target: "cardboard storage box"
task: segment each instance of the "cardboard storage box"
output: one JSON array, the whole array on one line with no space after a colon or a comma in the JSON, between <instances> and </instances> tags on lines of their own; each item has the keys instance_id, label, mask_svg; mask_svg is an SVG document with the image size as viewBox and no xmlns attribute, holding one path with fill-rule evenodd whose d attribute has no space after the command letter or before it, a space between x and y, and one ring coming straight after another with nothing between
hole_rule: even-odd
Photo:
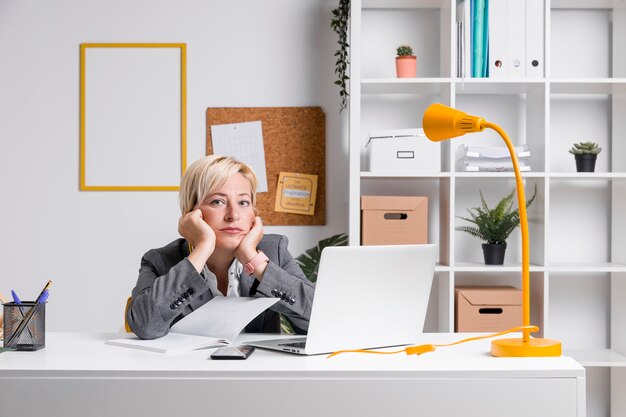
<instances>
[{"instance_id":1,"label":"cardboard storage box","mask_svg":"<svg viewBox=\"0 0 626 417\"><path fill-rule=\"evenodd\" d=\"M522 294L520 289L508 286L492 287L455 287L455 332L493 332L505 330L522 325Z\"/></svg>"},{"instance_id":2,"label":"cardboard storage box","mask_svg":"<svg viewBox=\"0 0 626 417\"><path fill-rule=\"evenodd\" d=\"M441 171L441 165L440 144L429 140L424 133L422 128L417 129L406 129L379 131L371 131L366 147L369 155L369 168L371 172L401 172L409 174L422 173L436 173Z\"/></svg>"},{"instance_id":3,"label":"cardboard storage box","mask_svg":"<svg viewBox=\"0 0 626 417\"><path fill-rule=\"evenodd\" d=\"M423 244L428 243L428 197L418 196L361 196L362 230L361 245L417 244Z\"/></svg>"}]
</instances>

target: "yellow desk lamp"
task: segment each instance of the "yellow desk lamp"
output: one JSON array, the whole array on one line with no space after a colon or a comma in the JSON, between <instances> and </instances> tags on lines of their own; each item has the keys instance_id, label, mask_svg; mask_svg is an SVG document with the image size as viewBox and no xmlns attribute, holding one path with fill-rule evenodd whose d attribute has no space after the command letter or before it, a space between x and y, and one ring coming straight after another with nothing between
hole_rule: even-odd
<instances>
[{"instance_id":1,"label":"yellow desk lamp","mask_svg":"<svg viewBox=\"0 0 626 417\"><path fill-rule=\"evenodd\" d=\"M523 326L530 326L530 309L529 246L528 225L524 187L522 180L514 147L504 130L498 125L441 104L431 104L423 115L423 128L426 135L431 141L437 142L470 133L480 132L487 128L493 129L502 137L509 151L515 173L522 241L522 292ZM530 329L524 328L522 339L516 338L499 339L493 341L491 347L491 355L499 357L530 357L561 356L561 342L554 340L539 338L530 338Z\"/></svg>"}]
</instances>

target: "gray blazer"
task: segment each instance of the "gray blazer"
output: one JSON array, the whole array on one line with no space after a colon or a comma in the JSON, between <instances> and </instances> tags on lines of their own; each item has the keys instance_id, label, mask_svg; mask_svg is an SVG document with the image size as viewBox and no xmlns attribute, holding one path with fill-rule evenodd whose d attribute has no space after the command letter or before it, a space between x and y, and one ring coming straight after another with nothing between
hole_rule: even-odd
<instances>
[{"instance_id":1,"label":"gray blazer","mask_svg":"<svg viewBox=\"0 0 626 417\"><path fill-rule=\"evenodd\" d=\"M173 324L216 296L208 283L196 270L187 258L189 251L187 240L177 239L164 247L148 251L142 258L137 283L132 292L132 301L127 312L127 322L135 334L142 339L153 339L166 335ZM280 318L278 313L283 314L298 334L307 334L314 292L314 286L304 275L287 248L288 238L280 235L265 235L258 246L270 259L261 283L243 270L240 280L240 295L244 297L256 296L269 297L278 297L282 299L257 317L245 328L246 332L280 333Z\"/></svg>"}]
</instances>

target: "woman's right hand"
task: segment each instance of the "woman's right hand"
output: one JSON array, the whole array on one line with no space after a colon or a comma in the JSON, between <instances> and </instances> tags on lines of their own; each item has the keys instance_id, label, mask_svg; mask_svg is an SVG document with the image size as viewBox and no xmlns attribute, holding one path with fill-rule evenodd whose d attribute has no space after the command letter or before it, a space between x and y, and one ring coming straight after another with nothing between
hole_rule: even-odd
<instances>
[{"instance_id":1,"label":"woman's right hand","mask_svg":"<svg viewBox=\"0 0 626 417\"><path fill-rule=\"evenodd\" d=\"M202 252L203 264L213 252L215 247L216 237L215 233L211 227L204 221L201 210L196 209L180 217L178 224L178 232L183 237L193 246L193 252Z\"/></svg>"}]
</instances>

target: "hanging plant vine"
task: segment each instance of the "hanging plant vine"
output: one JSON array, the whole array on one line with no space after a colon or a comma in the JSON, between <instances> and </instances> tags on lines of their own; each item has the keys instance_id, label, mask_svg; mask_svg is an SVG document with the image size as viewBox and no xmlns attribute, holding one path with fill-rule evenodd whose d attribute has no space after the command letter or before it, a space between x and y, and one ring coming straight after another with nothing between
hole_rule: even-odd
<instances>
[{"instance_id":1,"label":"hanging plant vine","mask_svg":"<svg viewBox=\"0 0 626 417\"><path fill-rule=\"evenodd\" d=\"M349 49L348 38L348 24L350 8L350 0L339 0L339 4L337 8L332 11L331 28L337 33L339 48L333 56L337 57L335 72L338 78L334 83L340 87L340 112L347 108L348 102L347 80L349 80L347 73L349 64L348 47Z\"/></svg>"}]
</instances>

